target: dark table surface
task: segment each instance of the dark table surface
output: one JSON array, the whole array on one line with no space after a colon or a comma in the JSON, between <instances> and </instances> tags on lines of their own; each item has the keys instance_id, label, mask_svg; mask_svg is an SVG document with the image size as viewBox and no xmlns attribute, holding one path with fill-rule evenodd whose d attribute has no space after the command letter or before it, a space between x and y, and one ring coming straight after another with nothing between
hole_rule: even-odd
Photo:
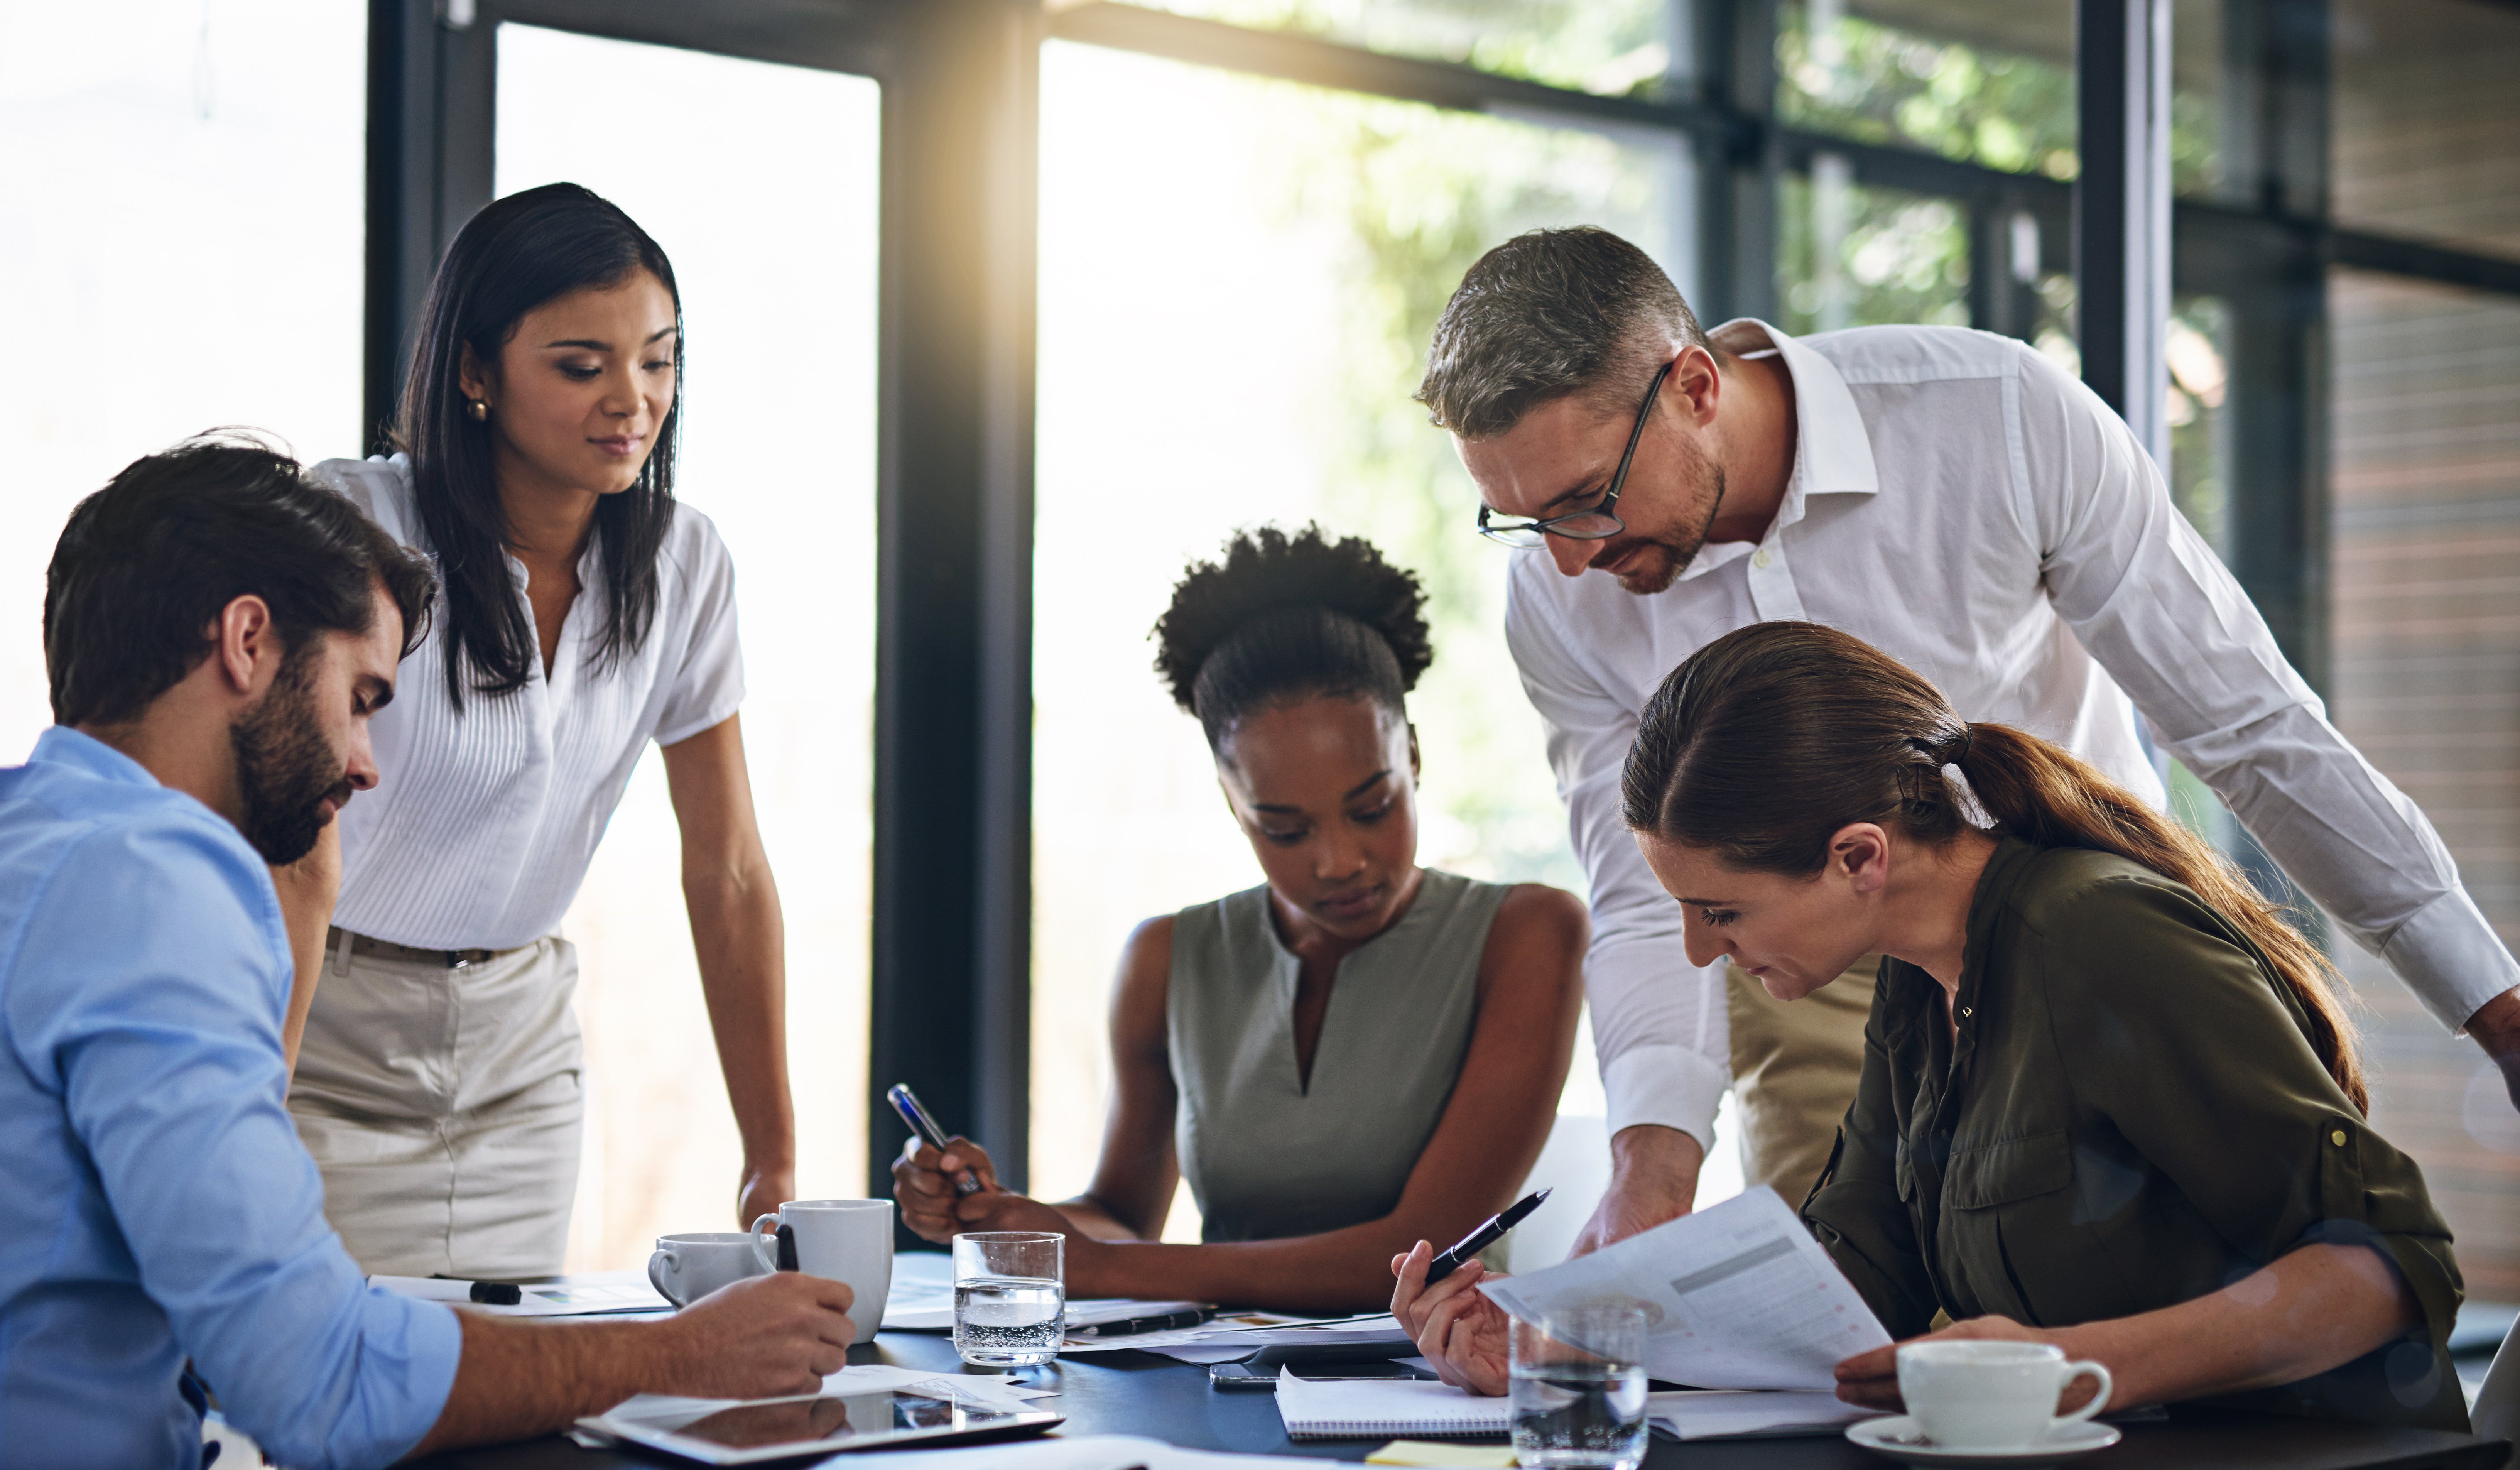
<instances>
[{"instance_id":1,"label":"dark table surface","mask_svg":"<svg viewBox=\"0 0 2520 1470\"><path fill-rule=\"evenodd\" d=\"M1021 1380L1058 1393L1033 1405L1066 1415L1062 1434L1142 1434L1187 1448L1360 1461L1380 1440L1288 1440L1271 1395L1211 1391L1204 1368L1143 1353L1081 1355L1018 1375ZM2159 1422L2126 1423L2121 1445L2071 1463L2089 1470L2120 1470L2124 1467L2285 1467L2289 1470L2495 1470L2509 1457L2510 1446L2433 1431L2375 1428L2238 1413L2199 1411ZM1884 1470L1893 1463L1832 1437L1682 1445L1655 1440L1646 1470ZM444 1470L586 1470L655 1463L611 1451L589 1450L558 1437L435 1456L422 1463ZM954 1372L963 1370L946 1335L894 1332L850 1351L850 1359Z\"/></svg>"}]
</instances>

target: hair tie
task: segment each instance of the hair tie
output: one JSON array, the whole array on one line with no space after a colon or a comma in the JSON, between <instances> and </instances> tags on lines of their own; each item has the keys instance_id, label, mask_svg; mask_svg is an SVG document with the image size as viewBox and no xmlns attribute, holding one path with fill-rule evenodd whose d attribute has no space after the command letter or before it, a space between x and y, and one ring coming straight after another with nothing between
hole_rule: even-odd
<instances>
[{"instance_id":1,"label":"hair tie","mask_svg":"<svg viewBox=\"0 0 2520 1470\"><path fill-rule=\"evenodd\" d=\"M1973 726L1963 722L1958 735L1945 742L1940 755L1940 764L1959 766L1964 764L1970 750Z\"/></svg>"}]
</instances>

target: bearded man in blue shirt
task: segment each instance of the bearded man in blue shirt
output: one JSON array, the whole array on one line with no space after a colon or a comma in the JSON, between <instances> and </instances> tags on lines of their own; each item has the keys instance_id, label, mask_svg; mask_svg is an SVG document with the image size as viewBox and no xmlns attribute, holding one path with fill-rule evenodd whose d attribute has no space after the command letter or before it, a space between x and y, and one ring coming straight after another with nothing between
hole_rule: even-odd
<instances>
[{"instance_id":1,"label":"bearded man in blue shirt","mask_svg":"<svg viewBox=\"0 0 2520 1470\"><path fill-rule=\"evenodd\" d=\"M198 1395L180 1382L187 1359L228 1416L280 1461L303 1469L385 1464L407 1454L548 1432L643 1391L738 1398L808 1392L844 1360L849 1288L793 1272L738 1283L666 1321L562 1324L491 1317L370 1289L325 1220L319 1176L284 1107L293 968L269 868L300 859L342 805L378 780L367 734L435 593L432 572L284 456L250 443L210 438L137 462L72 512L50 565L43 632L55 718L24 766L0 770L0 1466L196 1466L203 1456Z\"/></svg>"}]
</instances>

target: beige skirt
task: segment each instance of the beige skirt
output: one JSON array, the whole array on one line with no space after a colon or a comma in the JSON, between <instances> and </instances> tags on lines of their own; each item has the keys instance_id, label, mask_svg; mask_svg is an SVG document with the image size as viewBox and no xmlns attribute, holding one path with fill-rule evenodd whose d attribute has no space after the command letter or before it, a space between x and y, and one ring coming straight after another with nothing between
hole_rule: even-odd
<instances>
[{"instance_id":1,"label":"beige skirt","mask_svg":"<svg viewBox=\"0 0 2520 1470\"><path fill-rule=\"evenodd\" d=\"M326 956L288 1101L299 1134L323 1174L328 1218L362 1270L372 1273L499 1278L558 1272L564 1257L578 1168L583 1112L581 1034L570 1003L578 971L574 946L554 937L466 967L333 951Z\"/></svg>"}]
</instances>

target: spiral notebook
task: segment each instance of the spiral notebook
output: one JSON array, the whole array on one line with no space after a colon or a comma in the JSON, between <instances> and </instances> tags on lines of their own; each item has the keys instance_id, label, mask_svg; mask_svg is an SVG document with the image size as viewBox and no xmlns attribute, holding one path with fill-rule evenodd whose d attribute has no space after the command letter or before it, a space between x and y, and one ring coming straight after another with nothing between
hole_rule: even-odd
<instances>
[{"instance_id":1,"label":"spiral notebook","mask_svg":"<svg viewBox=\"0 0 2520 1470\"><path fill-rule=\"evenodd\" d=\"M1381 1437L1449 1438L1503 1437L1508 1429L1507 1399L1476 1397L1449 1385L1429 1380L1378 1379L1336 1381L1305 1380L1289 1370L1281 1372L1276 1398L1287 1433L1290 1439Z\"/></svg>"}]
</instances>

